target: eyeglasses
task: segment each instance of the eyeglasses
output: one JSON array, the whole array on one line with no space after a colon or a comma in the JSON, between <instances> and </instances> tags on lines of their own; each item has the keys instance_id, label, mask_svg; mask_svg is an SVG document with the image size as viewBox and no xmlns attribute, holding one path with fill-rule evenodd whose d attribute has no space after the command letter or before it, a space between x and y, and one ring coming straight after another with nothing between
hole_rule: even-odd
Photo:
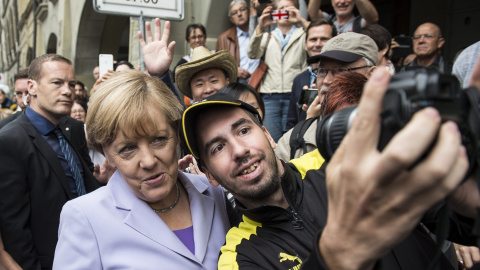
<instances>
[{"instance_id":1,"label":"eyeglasses","mask_svg":"<svg viewBox=\"0 0 480 270\"><path fill-rule=\"evenodd\" d=\"M83 110L72 110L71 112L72 114L81 113L85 113L85 111Z\"/></svg>"},{"instance_id":2,"label":"eyeglasses","mask_svg":"<svg viewBox=\"0 0 480 270\"><path fill-rule=\"evenodd\" d=\"M327 76L328 72L331 72L332 76L335 76L340 73L348 71L352 71L364 68L367 68L371 66L360 66L362 67L344 68L336 68L330 69L318 68L318 69L313 71L316 77L324 78Z\"/></svg>"},{"instance_id":3,"label":"eyeglasses","mask_svg":"<svg viewBox=\"0 0 480 270\"><path fill-rule=\"evenodd\" d=\"M248 9L245 7L241 7L243 8L240 8L237 10L232 11L230 14L231 18L232 17L238 14L238 12L244 12Z\"/></svg>"},{"instance_id":4,"label":"eyeglasses","mask_svg":"<svg viewBox=\"0 0 480 270\"><path fill-rule=\"evenodd\" d=\"M415 41L416 41L422 38L423 37L427 40L431 40L436 37L436 35L428 34L422 34L420 35L416 35L411 38Z\"/></svg>"},{"instance_id":5,"label":"eyeglasses","mask_svg":"<svg viewBox=\"0 0 480 270\"><path fill-rule=\"evenodd\" d=\"M205 35L199 35L197 36L193 36L189 37L189 40L204 39L205 37Z\"/></svg>"}]
</instances>

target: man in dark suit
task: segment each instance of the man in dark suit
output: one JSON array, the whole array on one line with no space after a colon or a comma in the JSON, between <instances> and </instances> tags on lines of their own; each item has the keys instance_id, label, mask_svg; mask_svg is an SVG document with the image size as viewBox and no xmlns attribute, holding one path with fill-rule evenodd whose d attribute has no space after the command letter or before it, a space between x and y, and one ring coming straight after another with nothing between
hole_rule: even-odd
<instances>
[{"instance_id":1,"label":"man in dark suit","mask_svg":"<svg viewBox=\"0 0 480 270\"><path fill-rule=\"evenodd\" d=\"M34 59L29 68L28 92L30 96L30 105L21 116L0 130L0 230L6 250L23 269L51 269L56 244L60 213L63 205L69 200L98 188L99 184L92 175L93 166L88 155L83 124L67 116L70 112L73 103L76 80L73 68L69 60L59 55L47 54Z\"/></svg>"}]
</instances>

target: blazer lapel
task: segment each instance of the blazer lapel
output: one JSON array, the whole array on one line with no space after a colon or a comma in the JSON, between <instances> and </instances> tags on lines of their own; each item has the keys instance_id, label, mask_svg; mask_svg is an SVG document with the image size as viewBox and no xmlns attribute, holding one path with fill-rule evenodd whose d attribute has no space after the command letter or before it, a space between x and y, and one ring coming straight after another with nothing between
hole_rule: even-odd
<instances>
[{"instance_id":1,"label":"blazer lapel","mask_svg":"<svg viewBox=\"0 0 480 270\"><path fill-rule=\"evenodd\" d=\"M195 251L195 255L200 261L204 260L207 250L208 244L210 237L215 209L215 204L213 198L204 195L203 193L208 189L207 185L199 181L194 184L186 177L184 173L179 171L178 177L188 192L194 230Z\"/></svg>"},{"instance_id":2,"label":"blazer lapel","mask_svg":"<svg viewBox=\"0 0 480 270\"><path fill-rule=\"evenodd\" d=\"M109 181L108 186L111 190L112 197L117 208L124 210L129 211L124 220L124 223L136 231L154 242L167 248L174 252L186 257L191 260L200 262L169 228L145 202L141 200L133 194L117 170Z\"/></svg>"},{"instance_id":3,"label":"blazer lapel","mask_svg":"<svg viewBox=\"0 0 480 270\"><path fill-rule=\"evenodd\" d=\"M55 152L49 144L31 123L28 119L24 113L18 119L20 125L24 128L26 132L32 140L32 142L38 150L38 151L44 158L48 162L54 173L70 199L73 199L74 197L70 190L66 177L60 162Z\"/></svg>"},{"instance_id":4,"label":"blazer lapel","mask_svg":"<svg viewBox=\"0 0 480 270\"><path fill-rule=\"evenodd\" d=\"M69 118L67 117L63 117L60 122L59 125L59 127L62 133L68 142L72 145L71 140L72 135L71 134L71 127L67 120Z\"/></svg>"}]
</instances>

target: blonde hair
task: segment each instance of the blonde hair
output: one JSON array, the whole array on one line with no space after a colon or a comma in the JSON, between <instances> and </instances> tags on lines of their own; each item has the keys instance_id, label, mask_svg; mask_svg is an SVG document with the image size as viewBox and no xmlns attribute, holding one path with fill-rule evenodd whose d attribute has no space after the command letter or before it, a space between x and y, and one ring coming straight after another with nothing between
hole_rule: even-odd
<instances>
[{"instance_id":1,"label":"blonde hair","mask_svg":"<svg viewBox=\"0 0 480 270\"><path fill-rule=\"evenodd\" d=\"M172 127L178 136L178 127L182 114L183 108L178 99L166 85L158 79L148 76L137 70L130 70L115 73L107 80L100 85L94 95L91 97L86 121L88 142L99 152L103 154L103 146L112 142L120 131L124 134L134 134L137 136L144 136L149 134L149 131L158 129L159 123L159 119L163 117Z\"/></svg>"}]
</instances>

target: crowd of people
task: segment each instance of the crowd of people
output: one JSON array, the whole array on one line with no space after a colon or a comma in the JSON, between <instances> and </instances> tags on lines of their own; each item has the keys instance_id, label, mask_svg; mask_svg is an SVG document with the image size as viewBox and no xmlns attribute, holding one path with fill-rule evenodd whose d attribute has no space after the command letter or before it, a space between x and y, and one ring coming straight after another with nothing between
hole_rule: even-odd
<instances>
[{"instance_id":1,"label":"crowd of people","mask_svg":"<svg viewBox=\"0 0 480 270\"><path fill-rule=\"evenodd\" d=\"M475 164L471 164L457 123L444 119L438 109L427 107L419 110L382 150L378 149L384 98L392 75L415 70L457 77L461 87L480 87L480 41L465 49L453 64L442 56L441 49L446 41L437 25L428 21L419 25L412 35L412 53L394 54L398 45L387 29L377 24L379 14L370 0L332 0L333 14L324 13L320 0L288 0L258 1L232 0L225 14L233 25L218 37L215 51L205 47L207 30L199 23L188 25L185 37L192 50L172 68L175 42L169 40L171 22L155 19L155 31L147 21L145 35L137 33L147 72L140 72L128 61L118 61L114 69L100 76L98 66L93 69L95 83L90 90L77 79L71 61L58 54L46 54L36 58L15 76L15 101L10 100L0 91L1 109L12 113L0 121L0 241L0 269L390 269L473 269L480 260L475 224L480 202ZM349 120L350 129L333 156L322 155L318 132L321 121L337 111L356 105L355 118ZM480 104L480 90L473 88L473 95ZM480 114L477 106L472 106L473 113Z\"/></svg>"}]
</instances>

